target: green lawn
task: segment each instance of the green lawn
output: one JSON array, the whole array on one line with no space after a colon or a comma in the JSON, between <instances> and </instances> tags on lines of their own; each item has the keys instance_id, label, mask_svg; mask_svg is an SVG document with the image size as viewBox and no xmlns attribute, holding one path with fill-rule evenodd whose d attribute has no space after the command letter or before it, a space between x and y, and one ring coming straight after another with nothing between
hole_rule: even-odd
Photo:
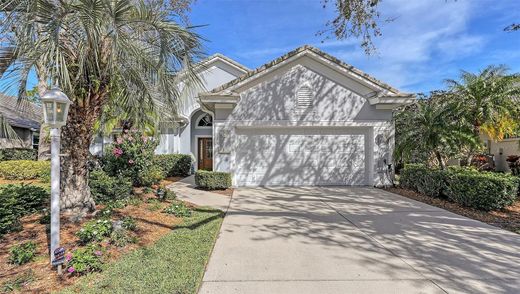
<instances>
[{"instance_id":1,"label":"green lawn","mask_svg":"<svg viewBox=\"0 0 520 294\"><path fill-rule=\"evenodd\" d=\"M61 293L196 293L201 283L205 268L223 219L223 213L218 210L200 208L195 211L191 217L185 219L184 223L178 226L170 233L151 246L137 250L106 266L103 272L86 276L78 281L73 287L66 289Z\"/></svg>"}]
</instances>

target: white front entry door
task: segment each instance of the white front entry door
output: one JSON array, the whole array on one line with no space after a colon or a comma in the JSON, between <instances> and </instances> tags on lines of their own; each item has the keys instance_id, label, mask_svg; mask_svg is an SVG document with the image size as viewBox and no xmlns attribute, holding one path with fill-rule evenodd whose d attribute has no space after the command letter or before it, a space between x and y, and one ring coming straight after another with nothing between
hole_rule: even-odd
<instances>
[{"instance_id":1,"label":"white front entry door","mask_svg":"<svg viewBox=\"0 0 520 294\"><path fill-rule=\"evenodd\" d=\"M237 186L270 186L285 185L289 186L322 185L368 185L368 178L366 163L368 155L366 151L367 131L362 129L339 127L305 127L267 128L238 128L236 130L234 158L234 172Z\"/></svg>"}]
</instances>

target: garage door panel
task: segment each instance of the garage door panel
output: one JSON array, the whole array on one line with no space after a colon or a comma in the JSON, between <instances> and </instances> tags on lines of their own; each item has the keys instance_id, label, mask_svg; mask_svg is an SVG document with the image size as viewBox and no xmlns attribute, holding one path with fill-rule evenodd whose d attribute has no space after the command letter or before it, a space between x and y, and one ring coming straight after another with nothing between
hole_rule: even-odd
<instances>
[{"instance_id":1,"label":"garage door panel","mask_svg":"<svg viewBox=\"0 0 520 294\"><path fill-rule=\"evenodd\" d=\"M266 129L237 129L235 156L235 176L238 186L275 185L363 185L367 184L365 172L365 134L359 130L332 128L288 128L284 129L276 128Z\"/></svg>"}]
</instances>

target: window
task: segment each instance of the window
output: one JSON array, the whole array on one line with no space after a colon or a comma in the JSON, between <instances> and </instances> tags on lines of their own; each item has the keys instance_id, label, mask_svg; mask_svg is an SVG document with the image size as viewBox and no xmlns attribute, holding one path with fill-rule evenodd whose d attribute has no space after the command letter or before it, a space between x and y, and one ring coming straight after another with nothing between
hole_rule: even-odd
<instances>
[{"instance_id":1,"label":"window","mask_svg":"<svg viewBox=\"0 0 520 294\"><path fill-rule=\"evenodd\" d=\"M32 148L37 150L39 146L40 135L39 132L33 132L32 137Z\"/></svg>"},{"instance_id":2,"label":"window","mask_svg":"<svg viewBox=\"0 0 520 294\"><path fill-rule=\"evenodd\" d=\"M196 126L200 128L207 128L212 127L212 123L213 123L211 114L205 113L201 115L197 120Z\"/></svg>"},{"instance_id":3,"label":"window","mask_svg":"<svg viewBox=\"0 0 520 294\"><path fill-rule=\"evenodd\" d=\"M297 91L296 95L297 101L297 108L302 109L310 108L313 104L313 92L310 86L306 84L300 87Z\"/></svg>"}]
</instances>

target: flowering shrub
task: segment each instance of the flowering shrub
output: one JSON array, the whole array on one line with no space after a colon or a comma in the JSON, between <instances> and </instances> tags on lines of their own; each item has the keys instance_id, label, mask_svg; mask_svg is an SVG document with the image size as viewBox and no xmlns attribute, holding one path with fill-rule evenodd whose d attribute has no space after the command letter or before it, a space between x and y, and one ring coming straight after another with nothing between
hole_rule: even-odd
<instances>
[{"instance_id":1,"label":"flowering shrub","mask_svg":"<svg viewBox=\"0 0 520 294\"><path fill-rule=\"evenodd\" d=\"M85 244L94 241L102 241L105 237L109 236L112 231L112 222L107 219L100 219L98 220L93 220L86 223L84 225L76 234L80 240L80 243Z\"/></svg>"},{"instance_id":2,"label":"flowering shrub","mask_svg":"<svg viewBox=\"0 0 520 294\"><path fill-rule=\"evenodd\" d=\"M175 215L177 217L187 217L191 216L192 212L190 208L186 206L183 202L176 202L178 203L173 203L168 207L164 209L165 214L166 213Z\"/></svg>"},{"instance_id":3,"label":"flowering shrub","mask_svg":"<svg viewBox=\"0 0 520 294\"><path fill-rule=\"evenodd\" d=\"M68 273L72 275L80 275L91 272L98 271L102 270L103 260L103 253L100 246L97 244L92 244L83 248L76 249L73 253L69 253L65 255L66 267Z\"/></svg>"},{"instance_id":4,"label":"flowering shrub","mask_svg":"<svg viewBox=\"0 0 520 294\"><path fill-rule=\"evenodd\" d=\"M105 162L104 168L110 176L125 176L131 178L135 186L143 186L143 176L147 176L153 163L154 155L154 150L156 149L158 142L146 136L142 133L136 130L124 130L124 131L107 150L108 152L104 158Z\"/></svg>"}]
</instances>

